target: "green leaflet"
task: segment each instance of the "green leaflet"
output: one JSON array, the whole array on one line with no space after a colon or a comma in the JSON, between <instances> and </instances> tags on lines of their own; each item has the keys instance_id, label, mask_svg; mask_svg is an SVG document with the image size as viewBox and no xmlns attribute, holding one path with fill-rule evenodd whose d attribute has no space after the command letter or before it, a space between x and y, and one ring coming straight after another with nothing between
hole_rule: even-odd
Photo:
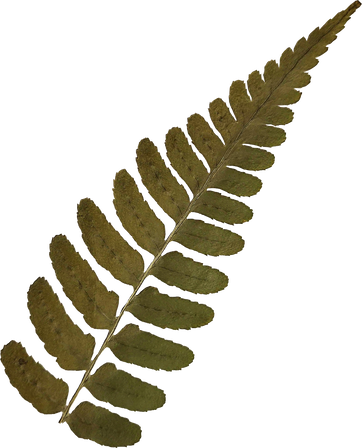
<instances>
[{"instance_id":1,"label":"green leaflet","mask_svg":"<svg viewBox=\"0 0 362 448\"><path fill-rule=\"evenodd\" d=\"M161 283L177 290L183 292L197 296L202 296L206 297L221 294L230 288L231 280L230 274L220 268L218 269L214 266L209 266L204 263L199 263L191 258L177 251L171 251L161 256L156 264L150 269L149 274Z\"/></svg>"},{"instance_id":2,"label":"green leaflet","mask_svg":"<svg viewBox=\"0 0 362 448\"><path fill-rule=\"evenodd\" d=\"M123 364L130 366L134 365L138 367L156 372L170 373L181 372L191 368L196 363L196 354L195 349L182 342L171 340L171 339L141 327L142 326L133 321L128 321L118 332L109 343L109 350L113 357L118 360Z\"/></svg>"},{"instance_id":3,"label":"green leaflet","mask_svg":"<svg viewBox=\"0 0 362 448\"><path fill-rule=\"evenodd\" d=\"M207 216L207 217L216 221L242 226L249 224L255 220L255 210L251 205L246 203L243 201L233 199L227 196L224 196L213 191L205 191L205 193L198 198L194 203L191 209L192 212L199 213Z\"/></svg>"},{"instance_id":4,"label":"green leaflet","mask_svg":"<svg viewBox=\"0 0 362 448\"><path fill-rule=\"evenodd\" d=\"M63 412L72 391L69 380L57 375L52 371L42 362L30 354L26 345L19 339L13 338L5 344L2 344L0 352L1 368L10 388L16 391L24 402L29 405L32 411L43 417L54 417Z\"/></svg>"},{"instance_id":5,"label":"green leaflet","mask_svg":"<svg viewBox=\"0 0 362 448\"><path fill-rule=\"evenodd\" d=\"M128 313L142 324L161 330L190 332L192 330L201 330L214 324L216 319L216 308L207 302L200 302L195 299L191 299L177 294L171 294L168 292L163 292L158 285L149 284L138 295L136 300L133 300L127 308Z\"/></svg>"},{"instance_id":6,"label":"green leaflet","mask_svg":"<svg viewBox=\"0 0 362 448\"><path fill-rule=\"evenodd\" d=\"M168 160L177 174L186 184L191 192L190 197L150 139L142 139L137 150L137 165L144 185L157 204L177 223L169 235L165 235L165 226L140 192L134 179L124 170L118 171L114 183L114 207L123 227L140 247L155 256L145 270L142 255L129 244L111 224L91 199L83 199L78 205L78 223L85 243L97 262L120 281L133 286L134 291L117 316L118 296L103 285L86 260L82 258L65 236L57 234L50 246L50 255L56 275L65 293L90 326L109 330L105 341L93 359L94 337L83 333L68 317L57 296L44 278L40 278L29 288L28 301L31 320L47 351L55 357L62 368L70 370L86 370L79 387L67 405L68 386L61 380L56 379L30 357L21 345L13 341L2 349L1 358L11 382L25 399L41 412L52 413L63 411L60 422L66 421L76 436L109 446L127 446L136 443L141 437L140 427L124 418L85 401L70 413L70 407L84 386L98 399L128 410L146 411L160 407L166 402L163 391L106 363L92 375L92 370L105 348L109 348L119 360L156 370L179 370L189 365L195 359L192 351L184 346L141 330L134 324L125 325L116 335L116 328L126 310L140 320L161 328L186 329L204 326L213 319L214 311L205 305L160 293L155 287L149 286L142 290L144 280L152 275L167 284L197 294L216 293L228 285L228 277L218 270L187 257L176 251L166 251L171 241L206 255L232 255L243 249L244 241L238 234L189 216L193 212L230 225L248 222L254 214L248 205L211 189L218 189L236 196L254 196L262 186L260 179L241 170L256 171L268 169L274 162L274 155L263 149L280 145L285 139L284 126L293 120L293 111L287 106L299 101L302 93L298 90L311 82L307 72L318 63L318 57L327 51L327 45L333 42L351 15L361 4L357 1L305 38L299 40L293 50L287 47L277 63L274 59L266 63L263 74L254 70L246 81L233 81L229 94L229 106L220 97L210 103L209 114L216 133L205 118L196 113L187 119L187 129L194 146L180 128L173 127L167 134L165 143ZM206 159L208 169L200 159Z\"/></svg>"},{"instance_id":7,"label":"green leaflet","mask_svg":"<svg viewBox=\"0 0 362 448\"><path fill-rule=\"evenodd\" d=\"M198 254L207 255L213 258L225 258L237 256L246 251L246 241L243 235L236 230L233 231L220 228L199 220L189 218L185 220L183 224L173 236L173 241L176 241L189 250L194 249L192 250Z\"/></svg>"},{"instance_id":8,"label":"green leaflet","mask_svg":"<svg viewBox=\"0 0 362 448\"><path fill-rule=\"evenodd\" d=\"M109 361L102 364L90 378L87 382L87 389L98 402L102 402L109 403L117 409L120 409L125 412L141 414L147 414L164 409L167 405L168 401L168 394L165 388L161 387L126 369L117 367L115 363Z\"/></svg>"},{"instance_id":9,"label":"green leaflet","mask_svg":"<svg viewBox=\"0 0 362 448\"><path fill-rule=\"evenodd\" d=\"M115 316L121 300L120 294L116 290L108 288L104 281L97 271L83 258L77 248L76 244L68 234L59 233L52 236L48 242L47 251L47 255L53 276L57 283L61 286L61 290L74 310L80 314L83 325L87 328L93 331L107 331L111 329L114 323Z\"/></svg>"},{"instance_id":10,"label":"green leaflet","mask_svg":"<svg viewBox=\"0 0 362 448\"><path fill-rule=\"evenodd\" d=\"M116 170L111 180L111 202L117 222L121 225L128 229L132 229L132 236L138 241L140 246L151 255L155 255L161 250L166 238L168 229L166 223L160 220L150 208L148 204L144 199L139 188L136 184L132 171L126 166ZM140 217L141 215L147 224L146 227Z\"/></svg>"},{"instance_id":11,"label":"green leaflet","mask_svg":"<svg viewBox=\"0 0 362 448\"><path fill-rule=\"evenodd\" d=\"M66 307L61 301L60 295L52 286L49 278L45 275L34 277L29 284L25 292L25 307L29 323L33 331L34 336L39 339L45 350L54 360L57 367L64 371L70 373L83 372L88 368L97 346L97 342L94 336L87 332L80 324L73 320L71 315L67 313Z\"/></svg>"},{"instance_id":12,"label":"green leaflet","mask_svg":"<svg viewBox=\"0 0 362 448\"><path fill-rule=\"evenodd\" d=\"M80 400L67 420L66 426L69 433L76 439L82 442L86 441L96 446L106 446L110 448L117 448L134 446L138 446L143 440L144 429L142 424L134 421L113 411L86 400Z\"/></svg>"},{"instance_id":13,"label":"green leaflet","mask_svg":"<svg viewBox=\"0 0 362 448\"><path fill-rule=\"evenodd\" d=\"M140 253L133 248L117 228L109 220L107 214L101 205L94 199L88 196L79 199L75 208L75 221L81 242L86 249L92 255L99 266L103 266L103 270L116 282L134 288L138 283L146 266L146 262Z\"/></svg>"}]
</instances>

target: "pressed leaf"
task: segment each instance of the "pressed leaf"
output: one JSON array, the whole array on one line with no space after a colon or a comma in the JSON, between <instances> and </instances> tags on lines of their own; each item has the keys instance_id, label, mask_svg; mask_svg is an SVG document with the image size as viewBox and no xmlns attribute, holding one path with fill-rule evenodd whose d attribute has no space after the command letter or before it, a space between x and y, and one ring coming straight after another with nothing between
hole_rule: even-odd
<instances>
[{"instance_id":1,"label":"pressed leaf","mask_svg":"<svg viewBox=\"0 0 362 448\"><path fill-rule=\"evenodd\" d=\"M213 131L205 119L200 114L194 114L188 118L187 129L193 143L198 150L205 158L208 164L211 169L215 168L221 159L225 151L224 145L217 135Z\"/></svg>"},{"instance_id":2,"label":"pressed leaf","mask_svg":"<svg viewBox=\"0 0 362 448\"><path fill-rule=\"evenodd\" d=\"M258 172L262 173L265 172L270 171L276 167L278 157L276 152L261 148L251 146L247 146L240 142L235 142L234 151L225 156L225 165L240 167L253 173Z\"/></svg>"},{"instance_id":3,"label":"pressed leaf","mask_svg":"<svg viewBox=\"0 0 362 448\"><path fill-rule=\"evenodd\" d=\"M225 98L220 95L215 95L206 105L206 109L207 113L211 115L213 119L212 123L210 123L213 128L216 127L217 132L221 134L223 142L227 144L235 138L238 131L238 126L232 111L230 107Z\"/></svg>"},{"instance_id":4,"label":"pressed leaf","mask_svg":"<svg viewBox=\"0 0 362 448\"><path fill-rule=\"evenodd\" d=\"M264 179L255 175L227 167L223 170L220 170L209 185L213 188L222 190L229 194L232 194L240 197L246 199L260 195L264 189L265 185Z\"/></svg>"},{"instance_id":5,"label":"pressed leaf","mask_svg":"<svg viewBox=\"0 0 362 448\"><path fill-rule=\"evenodd\" d=\"M99 400L107 402L113 405L134 411L147 411L156 409L163 406L165 402L165 393L160 389L135 377L124 371L118 370L114 364L106 363L93 374L85 384L85 387L91 392L93 396Z\"/></svg>"},{"instance_id":6,"label":"pressed leaf","mask_svg":"<svg viewBox=\"0 0 362 448\"><path fill-rule=\"evenodd\" d=\"M151 195L165 212L177 223L186 210L190 202L188 194L182 185L181 186L168 168L167 168L156 147L149 139L143 139L139 144L137 151L137 161L138 169L142 178L142 181Z\"/></svg>"},{"instance_id":7,"label":"pressed leaf","mask_svg":"<svg viewBox=\"0 0 362 448\"><path fill-rule=\"evenodd\" d=\"M213 191L208 191L199 197L200 198L195 201L191 209L195 213L200 213L211 219L214 219L220 222L235 225L244 226L254 221L256 212L254 207L244 201L234 199L228 196L222 195Z\"/></svg>"},{"instance_id":8,"label":"pressed leaf","mask_svg":"<svg viewBox=\"0 0 362 448\"><path fill-rule=\"evenodd\" d=\"M114 277L122 282L134 286L138 284L143 273L144 265L142 256L126 242L107 220L103 213L100 210L90 199L82 199L78 206L78 223L81 230L83 239L89 250L98 263L110 272Z\"/></svg>"},{"instance_id":9,"label":"pressed leaf","mask_svg":"<svg viewBox=\"0 0 362 448\"><path fill-rule=\"evenodd\" d=\"M106 287L102 284L86 260L81 257L74 247L64 235L57 235L52 240L50 247L50 257L57 277L63 287L65 293L79 312L83 314L85 321L93 328L104 329L108 329L113 326L118 305L118 295L112 291L108 291Z\"/></svg>"},{"instance_id":10,"label":"pressed leaf","mask_svg":"<svg viewBox=\"0 0 362 448\"><path fill-rule=\"evenodd\" d=\"M242 250L244 246L244 240L238 235L226 229L194 219L187 219L179 229L173 239L175 241L190 249L194 250L207 255L217 256L222 255L232 255Z\"/></svg>"},{"instance_id":11,"label":"pressed leaf","mask_svg":"<svg viewBox=\"0 0 362 448\"><path fill-rule=\"evenodd\" d=\"M189 365L194 360L194 355L190 349L182 345L169 340L164 339L147 332L140 330L138 326L133 324L128 324L117 334L113 336L109 343L109 347L117 358L124 362L131 363L156 370L162 369L168 371L175 370L179 370Z\"/></svg>"},{"instance_id":12,"label":"pressed leaf","mask_svg":"<svg viewBox=\"0 0 362 448\"><path fill-rule=\"evenodd\" d=\"M288 141L288 131L280 127L275 127L263 122L265 121L258 118L255 118L252 123L249 124L247 128L243 133L243 141L249 145L256 146L265 146L273 148L280 146L284 146Z\"/></svg>"},{"instance_id":13,"label":"pressed leaf","mask_svg":"<svg viewBox=\"0 0 362 448\"><path fill-rule=\"evenodd\" d=\"M274 59L266 63L263 76L256 70L250 74L246 83L237 80L231 85L229 99L232 112L223 100L217 99L210 104L210 118L224 140L224 144L205 119L196 113L188 119L187 129L193 143L210 167L208 172L179 128L172 128L166 136L167 154L173 167L195 195L192 200L166 166L155 145L148 139L141 140L137 153L137 163L144 184L155 200L177 224L166 240L164 226L144 200L132 178L123 169L116 177L114 190L116 211L125 228L139 245L154 255L154 260L145 273L142 256L124 240L90 199L81 200L78 211L78 218L85 242L98 263L120 280L133 286L137 291L149 273L166 283L192 292L206 294L223 289L227 284L227 277L220 272L175 252L163 253L167 243L174 241L205 254L228 255L242 249L244 243L238 235L204 222L188 219L190 213L195 212L229 224L243 223L251 219L253 211L245 204L207 189L218 188L235 195L250 196L260 189L261 183L256 177L228 168L233 166L248 170L268 169L274 162L274 156L265 150L248 145L271 147L280 145L285 139L285 131L279 128L294 119L291 109L283 106L296 103L301 97L300 89L311 81L306 71L317 65L319 56L323 54L361 2L357 1L324 25L298 41L293 50L289 47L281 54L279 65ZM156 288L149 287L129 299L118 318L114 320L115 297L103 289L95 279L93 271L68 242L58 236L54 243L52 257L56 272L65 290L77 289L75 296L69 293L74 304L95 327L111 329L95 361L106 346L121 360L154 369L174 370L181 369L193 361L193 353L188 348L140 330L137 325L129 324L113 336L124 310L128 310L141 320L165 328L189 328L204 325L212 319L214 311L204 305L160 293ZM95 341L82 333L70 320L59 303L58 299L44 279L39 279L29 290L29 307L34 324L48 351L58 357L58 362L65 368L83 368L89 366L81 384L89 388L95 396L114 405L141 410L153 409L164 404L164 395L162 391L107 364L90 377L93 364L89 363ZM67 386L54 378L28 356L20 344L12 342L2 350L2 359L11 381L25 398L42 412L57 412L64 409L61 421L66 420L76 435L109 446L127 446L137 442L141 435L140 428L126 419L87 402L81 403L70 415L65 405ZM109 299L110 312L97 297L99 287ZM105 312L106 320L100 324L99 309Z\"/></svg>"},{"instance_id":14,"label":"pressed leaf","mask_svg":"<svg viewBox=\"0 0 362 448\"><path fill-rule=\"evenodd\" d=\"M216 269L204 265L189 258L185 257L177 251L173 251L166 254L159 258L159 259L149 273L170 286L176 286L181 289L195 293L204 294L214 293L220 291L226 287L228 283L228 277L224 274Z\"/></svg>"},{"instance_id":15,"label":"pressed leaf","mask_svg":"<svg viewBox=\"0 0 362 448\"><path fill-rule=\"evenodd\" d=\"M163 146L164 150L167 151L167 156L173 167L179 174L193 193L197 193L201 189L209 174L209 172L202 161L200 157L193 149L183 126L175 125L166 130Z\"/></svg>"},{"instance_id":16,"label":"pressed leaf","mask_svg":"<svg viewBox=\"0 0 362 448\"><path fill-rule=\"evenodd\" d=\"M28 355L24 347L16 341L12 341L3 347L1 354L1 360L5 368L5 372L9 378L10 382L18 391L23 398L32 404L35 409L44 414L54 414L62 411L66 404L68 393L68 385L62 380L56 378L51 374L40 364Z\"/></svg>"},{"instance_id":17,"label":"pressed leaf","mask_svg":"<svg viewBox=\"0 0 362 448\"><path fill-rule=\"evenodd\" d=\"M126 166L116 170L111 180L111 202L114 213L118 223L130 233L136 243L151 255L156 255L160 250L164 244L167 233L167 225L151 210L149 206L142 196L135 182L132 171Z\"/></svg>"},{"instance_id":18,"label":"pressed leaf","mask_svg":"<svg viewBox=\"0 0 362 448\"><path fill-rule=\"evenodd\" d=\"M63 369L70 370L84 370L88 368L93 352L95 344L94 338L89 334L85 335L79 327L75 325L65 311L63 306L47 281L43 278L38 278L30 287L28 293L28 306L30 313L30 318L35 328L37 334L44 343L45 348L51 355L56 357L58 363Z\"/></svg>"},{"instance_id":19,"label":"pressed leaf","mask_svg":"<svg viewBox=\"0 0 362 448\"><path fill-rule=\"evenodd\" d=\"M101 445L112 447L121 447L133 445L139 441L141 437L141 428L136 424L129 421L129 420L109 411L109 410L96 406L89 402L81 402L72 413L67 416L66 421L73 433L80 438L91 440Z\"/></svg>"},{"instance_id":20,"label":"pressed leaf","mask_svg":"<svg viewBox=\"0 0 362 448\"><path fill-rule=\"evenodd\" d=\"M177 297L171 297L165 294L161 294L157 288L149 286L139 293L125 309L132 313L135 317L144 322L149 323L162 328L170 328L175 330L182 329L189 329L203 326L211 322L214 316L213 310L208 306Z\"/></svg>"}]
</instances>

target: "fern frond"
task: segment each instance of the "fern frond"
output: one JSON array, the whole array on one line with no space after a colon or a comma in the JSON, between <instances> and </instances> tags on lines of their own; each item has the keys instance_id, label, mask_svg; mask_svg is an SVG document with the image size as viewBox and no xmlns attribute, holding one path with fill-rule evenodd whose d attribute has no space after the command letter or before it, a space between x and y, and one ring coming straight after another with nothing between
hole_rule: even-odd
<instances>
[{"instance_id":1,"label":"fern frond","mask_svg":"<svg viewBox=\"0 0 362 448\"><path fill-rule=\"evenodd\" d=\"M302 93L298 90L311 82L308 71L318 63L318 57L327 51L327 47L360 5L358 1L316 30L283 53L278 64L274 59L266 64L263 75L258 71L253 71L246 82L234 81L230 88L229 98L230 108L220 97L211 102L209 108L210 119L216 131L201 114L192 114L187 121L188 138L180 128L172 128L166 135L165 145L170 169L155 144L146 137L138 145L136 162L143 185L157 204L176 224L166 237L165 225L140 191L135 180L124 169L118 172L114 181L114 205L118 218L133 241L129 243L108 220L98 206L89 198L80 200L77 217L83 240L96 262L121 282L133 286L133 292L117 316L118 295L106 288L89 265L64 235L56 235L50 245L50 256L55 273L66 295L92 328L109 330L98 352L93 356L95 340L90 334L85 334L69 317L49 283L43 278L37 279L29 289L28 306L36 332L50 354L56 357L59 365L65 370L85 370L82 380L67 404L68 387L62 380L58 380L27 355L22 345L13 341L3 348L1 358L11 382L25 399L42 413L63 413L60 422L66 422L77 436L106 446L126 446L136 444L141 436L141 427L114 413L86 401L71 409L84 386L98 400L133 411L147 411L157 409L165 404L165 393L157 387L131 375L111 363L104 364L93 374L93 369L107 347L119 361L154 370L181 370L193 361L195 355L188 347L145 331L132 323L117 329L126 310L141 321L161 328L186 329L201 327L212 321L215 312L208 306L179 297L170 296L152 286L142 289L145 280L152 276L169 286L196 294L211 294L223 290L228 284L228 277L219 270L188 257L177 251L169 251L169 244L174 242L202 254L215 256L235 254L243 249L244 241L237 233L189 216L194 213L231 225L249 222L253 216L253 210L238 198L256 195L263 185L259 177L240 170L254 171L265 170L273 165L275 156L265 149L281 145L287 137L283 126L293 121L293 111L288 106L299 101ZM143 257L137 245L155 257L145 269ZM188 186L190 194L177 176Z\"/></svg>"}]
</instances>

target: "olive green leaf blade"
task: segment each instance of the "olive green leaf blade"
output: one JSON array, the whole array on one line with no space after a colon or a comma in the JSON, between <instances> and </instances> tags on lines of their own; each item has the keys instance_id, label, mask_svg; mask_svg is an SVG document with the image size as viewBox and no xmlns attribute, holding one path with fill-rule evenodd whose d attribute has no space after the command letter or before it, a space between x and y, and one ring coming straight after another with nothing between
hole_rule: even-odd
<instances>
[{"instance_id":1,"label":"olive green leaf blade","mask_svg":"<svg viewBox=\"0 0 362 448\"><path fill-rule=\"evenodd\" d=\"M173 297L160 293L157 288L149 286L140 292L125 309L133 314L136 318L144 322L149 323L162 328L168 328L176 330L181 329L188 329L200 327L206 325L212 321L214 316L214 311L209 307L205 305L178 297Z\"/></svg>"},{"instance_id":2,"label":"olive green leaf blade","mask_svg":"<svg viewBox=\"0 0 362 448\"><path fill-rule=\"evenodd\" d=\"M173 241L177 242L188 248L207 255L217 256L224 255L232 255L237 253L243 249L244 245L244 240L238 234L214 225L206 223L200 220L190 219L186 219L173 238Z\"/></svg>"},{"instance_id":3,"label":"olive green leaf blade","mask_svg":"<svg viewBox=\"0 0 362 448\"><path fill-rule=\"evenodd\" d=\"M230 154L227 159L227 165L232 166L239 167L252 173L265 173L274 169L277 164L278 156L276 152L267 148L259 148L256 146L239 145L236 142L235 149L237 144L239 149ZM222 174L226 172L223 169L218 178L227 180L227 177L221 178ZM213 181L209 182L213 187Z\"/></svg>"},{"instance_id":4,"label":"olive green leaf blade","mask_svg":"<svg viewBox=\"0 0 362 448\"><path fill-rule=\"evenodd\" d=\"M173 251L166 254L159 258L149 273L170 286L176 286L181 289L187 291L200 294L204 294L215 293L224 289L228 283L228 277L223 273L216 269L205 265L190 258L184 256L177 251Z\"/></svg>"},{"instance_id":5,"label":"olive green leaf blade","mask_svg":"<svg viewBox=\"0 0 362 448\"><path fill-rule=\"evenodd\" d=\"M192 143L207 161L208 168L212 171L217 167L225 152L226 147L225 144L217 133L213 129L203 113L197 110L196 110L188 114L185 120L186 129L187 133L190 138Z\"/></svg>"},{"instance_id":6,"label":"olive green leaf blade","mask_svg":"<svg viewBox=\"0 0 362 448\"><path fill-rule=\"evenodd\" d=\"M162 143L163 151L167 151L167 156L173 168L177 171L181 178L187 185L194 194L200 190L210 173L201 160L200 156L193 150L186 134L184 126L174 125L167 128Z\"/></svg>"},{"instance_id":7,"label":"olive green leaf blade","mask_svg":"<svg viewBox=\"0 0 362 448\"><path fill-rule=\"evenodd\" d=\"M87 370L92 356L95 344L94 338L89 334L85 335L79 327L75 325L65 311L57 296L47 281L43 278L38 278L30 287L28 293L28 306L30 313L30 318L35 328L37 334L44 343L45 348L51 355L56 357L59 365L66 370Z\"/></svg>"},{"instance_id":8,"label":"olive green leaf blade","mask_svg":"<svg viewBox=\"0 0 362 448\"><path fill-rule=\"evenodd\" d=\"M103 213L100 210L90 199L82 199L78 206L78 224L82 232L83 239L89 250L98 263L112 274L117 279L124 283L136 286L139 282L143 273L144 265L142 256L125 241L122 237L107 220Z\"/></svg>"},{"instance_id":9,"label":"olive green leaf blade","mask_svg":"<svg viewBox=\"0 0 362 448\"><path fill-rule=\"evenodd\" d=\"M209 108L210 117L215 127L220 133L225 143L232 142L236 137L238 132L240 132L240 126L232 115L228 107L222 99L218 98L211 102Z\"/></svg>"},{"instance_id":10,"label":"olive green leaf blade","mask_svg":"<svg viewBox=\"0 0 362 448\"><path fill-rule=\"evenodd\" d=\"M112 291L108 291L106 287L100 281L88 262L81 257L74 247L64 235L57 235L52 240L50 247L50 256L55 273L63 288L64 293L66 294L78 311L82 313L86 322L93 328L100 329L109 329L113 326L118 305L118 295Z\"/></svg>"},{"instance_id":11,"label":"olive green leaf blade","mask_svg":"<svg viewBox=\"0 0 362 448\"><path fill-rule=\"evenodd\" d=\"M89 402L81 402L73 412L68 415L65 421L76 436L80 438L91 440L101 445L112 447L123 447L133 445L139 441L141 437L141 428L136 424L131 422L127 419L106 409L95 405Z\"/></svg>"},{"instance_id":12,"label":"olive green leaf blade","mask_svg":"<svg viewBox=\"0 0 362 448\"><path fill-rule=\"evenodd\" d=\"M254 207L244 200L235 199L229 196L218 193L214 191L206 191L197 199L196 199L191 208L191 212L196 213L200 213L208 218L224 223L241 226L244 226L250 224L255 220L256 212Z\"/></svg>"},{"instance_id":13,"label":"olive green leaf blade","mask_svg":"<svg viewBox=\"0 0 362 448\"><path fill-rule=\"evenodd\" d=\"M116 174L113 191L114 195L114 205L118 216L123 226L134 239L140 247L155 255L160 251L164 243L165 235L165 229L164 224L160 221L144 199L137 186L133 178L129 175L127 171L123 169Z\"/></svg>"},{"instance_id":14,"label":"olive green leaf blade","mask_svg":"<svg viewBox=\"0 0 362 448\"><path fill-rule=\"evenodd\" d=\"M180 219L187 209L190 200L184 187L181 185L179 180L174 177L162 158L160 152L160 145L155 142L153 138L146 135L141 138L137 143L136 147L134 164L136 172L141 178L143 183L147 186L148 194L155 202L158 208L164 211L168 219L172 222L176 222Z\"/></svg>"},{"instance_id":15,"label":"olive green leaf blade","mask_svg":"<svg viewBox=\"0 0 362 448\"><path fill-rule=\"evenodd\" d=\"M140 330L138 326L133 324L127 324L119 333L112 337L108 346L116 357L122 361L134 364L156 370L167 370L165 371L179 370L187 366L193 361L194 357L193 352L188 348L182 345L169 340L164 339L147 332Z\"/></svg>"},{"instance_id":16,"label":"olive green leaf blade","mask_svg":"<svg viewBox=\"0 0 362 448\"><path fill-rule=\"evenodd\" d=\"M234 195L244 199L254 198L260 195L264 191L265 185L265 181L261 176L241 171L231 168L227 166L222 170L217 173L211 183L213 189L221 190L231 195Z\"/></svg>"},{"instance_id":17,"label":"olive green leaf blade","mask_svg":"<svg viewBox=\"0 0 362 448\"><path fill-rule=\"evenodd\" d=\"M10 382L18 391L23 398L32 404L32 406L41 413L48 414L54 414L62 411L66 404L68 393L68 385L62 380L56 378L51 374L40 364L28 355L22 344L15 341L12 341L3 347L1 354L1 360L5 368L5 372L9 378Z\"/></svg>"},{"instance_id":18,"label":"olive green leaf blade","mask_svg":"<svg viewBox=\"0 0 362 448\"><path fill-rule=\"evenodd\" d=\"M118 370L114 364L106 363L97 370L86 382L85 386L92 394L97 399L103 401L108 402L114 406L121 407L133 411L138 411L143 412L157 409L163 406L165 402L165 395L163 391L157 387L143 381L122 370Z\"/></svg>"}]
</instances>

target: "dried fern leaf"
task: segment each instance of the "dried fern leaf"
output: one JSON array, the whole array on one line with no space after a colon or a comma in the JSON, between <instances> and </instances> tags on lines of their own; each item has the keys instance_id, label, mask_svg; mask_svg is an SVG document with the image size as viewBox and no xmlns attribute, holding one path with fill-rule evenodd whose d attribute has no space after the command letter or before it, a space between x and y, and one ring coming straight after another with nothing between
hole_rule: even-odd
<instances>
[{"instance_id":1,"label":"dried fern leaf","mask_svg":"<svg viewBox=\"0 0 362 448\"><path fill-rule=\"evenodd\" d=\"M128 417L120 415L119 413L98 405L87 400L80 400L67 420L66 427L70 435L81 442L88 442L96 446L106 446L110 448L124 448L141 445L143 439L144 429L141 423L133 421Z\"/></svg>"},{"instance_id":2,"label":"dried fern leaf","mask_svg":"<svg viewBox=\"0 0 362 448\"><path fill-rule=\"evenodd\" d=\"M128 313L142 324L161 330L188 332L192 330L201 330L214 324L216 320L216 308L207 302L199 302L195 299L188 298L179 294L172 294L161 291L158 285L148 284L134 299L127 308Z\"/></svg>"},{"instance_id":3,"label":"dried fern leaf","mask_svg":"<svg viewBox=\"0 0 362 448\"><path fill-rule=\"evenodd\" d=\"M168 394L165 388L154 383L124 368L118 367L114 362L108 361L101 364L87 382L87 390L97 402L111 405L115 408L124 412L140 414L147 414L160 411L166 408L168 401Z\"/></svg>"},{"instance_id":4,"label":"dried fern leaf","mask_svg":"<svg viewBox=\"0 0 362 448\"><path fill-rule=\"evenodd\" d=\"M51 236L47 246L47 254L49 265L55 281L59 284L62 293L67 299L72 307L81 318L83 324L88 330L95 331L108 331L112 329L117 311L122 298L116 289L108 287L100 275L84 257L78 249L76 244L69 235L61 232Z\"/></svg>"},{"instance_id":5,"label":"dried fern leaf","mask_svg":"<svg viewBox=\"0 0 362 448\"><path fill-rule=\"evenodd\" d=\"M246 202L234 199L228 196L222 195L213 191L205 191L199 198L195 200L190 208L190 212L199 213L210 219L232 225L245 226L252 223L255 219L255 208Z\"/></svg>"},{"instance_id":6,"label":"dried fern leaf","mask_svg":"<svg viewBox=\"0 0 362 448\"><path fill-rule=\"evenodd\" d=\"M163 254L152 267L149 271L149 275L157 280L163 285L176 289L181 292L198 296L208 297L208 296L221 294L229 289L231 284L231 277L229 273L220 268L204 263L200 263L192 258L191 256L187 256L178 251L174 250Z\"/></svg>"},{"instance_id":7,"label":"dried fern leaf","mask_svg":"<svg viewBox=\"0 0 362 448\"><path fill-rule=\"evenodd\" d=\"M50 279L45 275L40 275L34 277L29 283L25 292L25 307L29 323L34 335L42 345L44 350L54 361L58 369L68 373L85 372L89 366L97 348L98 343L95 337L77 322L72 317L68 311L59 294L52 285Z\"/></svg>"},{"instance_id":8,"label":"dried fern leaf","mask_svg":"<svg viewBox=\"0 0 362 448\"><path fill-rule=\"evenodd\" d=\"M231 258L239 255L246 251L246 240L244 236L236 230L227 230L197 219L188 218L184 221L182 226L173 234L173 241L181 244L186 249L194 252L198 255L205 256L212 258Z\"/></svg>"},{"instance_id":9,"label":"dried fern leaf","mask_svg":"<svg viewBox=\"0 0 362 448\"><path fill-rule=\"evenodd\" d=\"M152 137L144 136L138 142L136 146L135 159L135 163L138 173L141 177L143 182L147 187L149 196L156 201L157 208L163 211L165 216L172 222L177 222L183 215L187 209L189 204L189 198L187 192L173 175L163 161L161 155L158 151L160 150L160 145L154 141Z\"/></svg>"},{"instance_id":10,"label":"dried fern leaf","mask_svg":"<svg viewBox=\"0 0 362 448\"><path fill-rule=\"evenodd\" d=\"M122 364L128 366L137 366L137 368L150 370L154 372L171 373L179 373L191 368L196 362L196 350L188 344L168 338L152 331L141 327L137 322L131 321L127 321L109 343L108 350L114 358Z\"/></svg>"},{"instance_id":11,"label":"dried fern leaf","mask_svg":"<svg viewBox=\"0 0 362 448\"><path fill-rule=\"evenodd\" d=\"M109 219L103 207L93 198L86 196L79 199L75 206L75 222L79 233L79 237L85 249L91 254L96 264L116 282L132 288L136 287L146 267L146 262L142 255L132 247L121 233Z\"/></svg>"},{"instance_id":12,"label":"dried fern leaf","mask_svg":"<svg viewBox=\"0 0 362 448\"><path fill-rule=\"evenodd\" d=\"M31 410L42 417L55 417L63 412L72 391L69 380L62 376L57 375L42 362L30 353L27 346L21 339L13 338L6 343L2 343L0 354L0 365L3 370L3 374L7 380L9 387L15 391L23 402L30 406Z\"/></svg>"},{"instance_id":13,"label":"dried fern leaf","mask_svg":"<svg viewBox=\"0 0 362 448\"><path fill-rule=\"evenodd\" d=\"M119 225L132 230L132 237L139 247L146 251L150 255L155 255L162 249L167 235L168 229L166 223L158 217L145 200L137 184L132 171L125 166L116 170L111 180L111 202L114 214Z\"/></svg>"},{"instance_id":14,"label":"dried fern leaf","mask_svg":"<svg viewBox=\"0 0 362 448\"><path fill-rule=\"evenodd\" d=\"M195 150L180 128L172 128L166 135L167 156L173 168L192 191L190 196L163 160L156 146L148 139L142 139L137 150L137 165L143 183L154 200L177 224L165 239L165 226L144 199L132 177L123 169L117 174L114 184L114 204L117 214L125 229L139 246L155 256L145 271L142 256L118 233L91 199L83 199L78 206L78 222L84 242L98 263L120 281L133 286L134 291L116 318L118 296L107 290L87 263L64 236L58 235L51 243L50 254L56 274L65 292L92 327L109 329L106 339L93 359L94 338L83 333L66 314L57 296L45 279L40 278L29 288L28 303L32 322L47 351L57 358L59 365L65 369L86 371L77 390L66 405L68 386L61 380L57 380L29 357L21 345L13 341L2 349L2 361L12 384L41 412L50 413L63 411L60 422L66 421L76 435L109 446L127 446L136 443L142 437L140 428L126 419L87 402L83 402L70 414L70 409L82 388L86 387L96 399L130 410L146 411L160 407L166 402L163 391L107 363L91 374L93 368L104 350L108 347L119 360L156 370L181 370L194 360L193 352L185 346L141 330L135 324L128 324L115 334L118 323L126 310L139 319L162 328L187 329L203 326L213 319L214 311L205 305L160 293L156 288L150 286L141 291L144 280L151 275L169 285L197 294L217 293L228 285L228 277L221 272L176 252L165 252L170 241L207 255L231 255L243 249L244 242L240 236L225 229L188 217L193 212L230 225L248 222L254 214L248 205L212 190L218 189L236 196L253 196L262 186L260 179L239 169L252 171L265 170L274 164L274 155L263 149L280 145L285 139L285 130L281 127L293 120L293 111L287 106L298 102L302 94L298 89L309 84L310 76L305 72L312 68L361 3L357 1L305 38L300 39L295 46L284 51L278 63L273 59L265 65L263 76L257 69L249 75L247 82L236 81L230 86L229 107L220 97L210 103L209 112L211 120L222 140L202 115L195 114L188 118L187 129Z\"/></svg>"}]
</instances>

